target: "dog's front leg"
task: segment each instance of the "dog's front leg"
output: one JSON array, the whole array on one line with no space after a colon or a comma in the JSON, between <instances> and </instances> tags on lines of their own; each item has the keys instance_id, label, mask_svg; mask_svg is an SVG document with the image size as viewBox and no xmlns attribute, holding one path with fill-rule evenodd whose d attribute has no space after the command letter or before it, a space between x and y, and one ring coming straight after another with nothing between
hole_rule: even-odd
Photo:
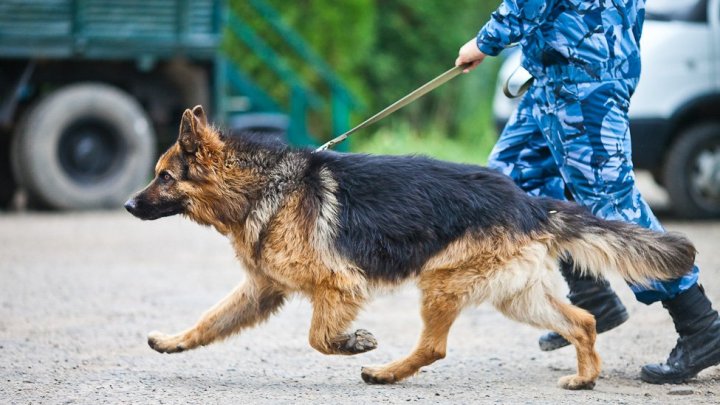
<instances>
[{"instance_id":1,"label":"dog's front leg","mask_svg":"<svg viewBox=\"0 0 720 405\"><path fill-rule=\"evenodd\" d=\"M463 291L457 289L457 285L462 286L464 282L449 282L443 275L444 269L436 273L428 272L422 274L419 283L422 290L422 303L421 314L424 326L420 339L414 351L405 358L383 366L362 368L361 377L365 382L373 384L385 384L394 383L417 373L421 368L445 357L446 353L448 336L450 328L460 311Z\"/></svg>"},{"instance_id":2,"label":"dog's front leg","mask_svg":"<svg viewBox=\"0 0 720 405\"><path fill-rule=\"evenodd\" d=\"M155 350L162 353L171 353L180 352L209 344L218 339L222 339L264 320L281 307L285 300L285 294L265 280L249 279L204 314L194 327L175 335L168 335L158 332L151 332L148 336L148 344Z\"/></svg>"},{"instance_id":3,"label":"dog's front leg","mask_svg":"<svg viewBox=\"0 0 720 405\"><path fill-rule=\"evenodd\" d=\"M364 300L362 295L347 291L343 291L330 287L318 286L312 295L313 312L309 340L312 347L324 354L334 354L351 355L369 351L377 348L377 341L369 331L362 329L347 333L347 329L358 314Z\"/></svg>"}]
</instances>

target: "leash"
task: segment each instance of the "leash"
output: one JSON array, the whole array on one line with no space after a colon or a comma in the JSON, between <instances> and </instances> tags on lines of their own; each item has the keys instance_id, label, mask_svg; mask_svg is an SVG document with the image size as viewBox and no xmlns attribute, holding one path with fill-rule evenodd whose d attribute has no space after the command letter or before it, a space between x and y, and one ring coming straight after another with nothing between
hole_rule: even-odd
<instances>
[{"instance_id":1,"label":"leash","mask_svg":"<svg viewBox=\"0 0 720 405\"><path fill-rule=\"evenodd\" d=\"M359 130L369 126L379 121L405 106L416 100L462 73L470 64L457 66L450 69L413 91L355 127L320 146L314 152L324 151L345 140L353 133Z\"/></svg>"}]
</instances>

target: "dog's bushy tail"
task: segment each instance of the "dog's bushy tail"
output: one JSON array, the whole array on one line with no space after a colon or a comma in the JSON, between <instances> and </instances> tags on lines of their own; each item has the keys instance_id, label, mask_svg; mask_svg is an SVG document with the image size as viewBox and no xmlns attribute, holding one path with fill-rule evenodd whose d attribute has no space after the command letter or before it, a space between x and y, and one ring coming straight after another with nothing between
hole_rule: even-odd
<instances>
[{"instance_id":1,"label":"dog's bushy tail","mask_svg":"<svg viewBox=\"0 0 720 405\"><path fill-rule=\"evenodd\" d=\"M616 271L626 280L634 284L646 285L652 280L668 280L678 278L692 270L696 253L694 245L683 235L671 232L664 233L658 232L625 222L602 220L576 204L554 200L544 199L543 203L549 214L548 229L554 237L552 245L559 257L572 257L577 271L591 274L597 277L611 271Z\"/></svg>"}]
</instances>

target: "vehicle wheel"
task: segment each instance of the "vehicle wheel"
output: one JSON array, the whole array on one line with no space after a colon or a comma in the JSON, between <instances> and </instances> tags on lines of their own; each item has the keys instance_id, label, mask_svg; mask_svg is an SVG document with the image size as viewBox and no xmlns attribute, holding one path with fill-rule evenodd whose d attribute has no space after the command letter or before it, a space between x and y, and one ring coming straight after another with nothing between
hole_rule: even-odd
<instances>
[{"instance_id":1,"label":"vehicle wheel","mask_svg":"<svg viewBox=\"0 0 720 405\"><path fill-rule=\"evenodd\" d=\"M13 168L20 186L26 189L29 198L56 209L87 209L120 207L133 191L137 190L147 181L155 156L155 136L149 120L140 106L131 96L116 88L98 83L73 84L60 89L42 99L26 113L16 131L12 147L12 158Z\"/></svg>"},{"instance_id":2,"label":"vehicle wheel","mask_svg":"<svg viewBox=\"0 0 720 405\"><path fill-rule=\"evenodd\" d=\"M660 186L664 188L665 186L664 182L665 182L664 174L663 172L663 168L658 168L650 171L651 174L654 181Z\"/></svg>"},{"instance_id":3,"label":"vehicle wheel","mask_svg":"<svg viewBox=\"0 0 720 405\"><path fill-rule=\"evenodd\" d=\"M675 212L682 217L691 218L701 218L720 217L720 123L705 123L685 130L671 148L667 156L664 172L665 184L671 199Z\"/></svg>"},{"instance_id":4,"label":"vehicle wheel","mask_svg":"<svg viewBox=\"0 0 720 405\"><path fill-rule=\"evenodd\" d=\"M0 209L5 209L9 207L12 202L17 186L12 171L10 161L10 134L4 133L0 133Z\"/></svg>"}]
</instances>

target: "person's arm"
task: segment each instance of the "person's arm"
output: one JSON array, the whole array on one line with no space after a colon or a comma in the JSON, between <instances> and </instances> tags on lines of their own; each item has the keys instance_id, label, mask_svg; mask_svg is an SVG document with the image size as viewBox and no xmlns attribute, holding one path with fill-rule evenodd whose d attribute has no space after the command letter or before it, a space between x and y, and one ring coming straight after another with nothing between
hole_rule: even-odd
<instances>
[{"instance_id":1,"label":"person's arm","mask_svg":"<svg viewBox=\"0 0 720 405\"><path fill-rule=\"evenodd\" d=\"M466 73L473 69L483 61L486 55L495 56L510 44L520 41L523 37L531 33L541 25L556 0L504 0L498 9L492 13L490 20L480 31L476 38L470 40L460 48L458 57L455 62L456 66L469 64L464 71Z\"/></svg>"},{"instance_id":2,"label":"person's arm","mask_svg":"<svg viewBox=\"0 0 720 405\"><path fill-rule=\"evenodd\" d=\"M486 55L497 56L504 48L513 43L518 42L525 36L530 34L543 23L555 0L504 0L496 11L492 13L491 18L480 31L476 38L477 47Z\"/></svg>"}]
</instances>

